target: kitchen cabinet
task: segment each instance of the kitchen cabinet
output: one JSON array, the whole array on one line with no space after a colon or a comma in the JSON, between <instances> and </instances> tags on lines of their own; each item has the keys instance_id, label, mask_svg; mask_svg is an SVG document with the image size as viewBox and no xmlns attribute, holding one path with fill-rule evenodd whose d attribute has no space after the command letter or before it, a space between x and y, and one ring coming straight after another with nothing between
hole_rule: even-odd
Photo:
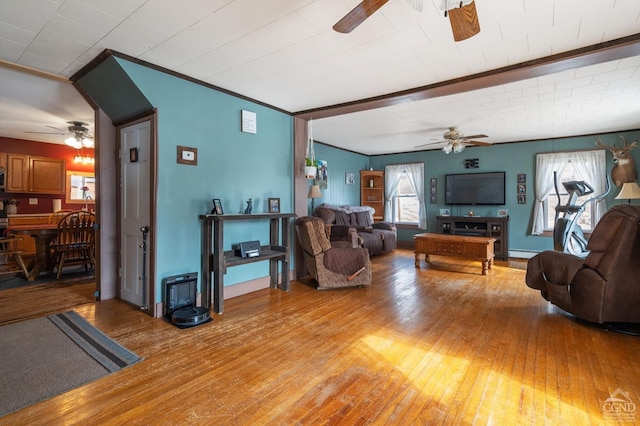
<instances>
[{"instance_id":1,"label":"kitchen cabinet","mask_svg":"<svg viewBox=\"0 0 640 426\"><path fill-rule=\"evenodd\" d=\"M13 154L7 154L6 189L6 193L52 194L65 194L65 161L61 159Z\"/></svg>"}]
</instances>

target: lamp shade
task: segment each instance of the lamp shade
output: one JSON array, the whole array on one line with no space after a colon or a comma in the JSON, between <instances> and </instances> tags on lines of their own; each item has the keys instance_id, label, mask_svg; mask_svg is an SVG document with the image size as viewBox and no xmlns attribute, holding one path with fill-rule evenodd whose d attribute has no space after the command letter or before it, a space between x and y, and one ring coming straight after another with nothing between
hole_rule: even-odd
<instances>
[{"instance_id":1,"label":"lamp shade","mask_svg":"<svg viewBox=\"0 0 640 426\"><path fill-rule=\"evenodd\" d=\"M314 199L317 198L321 198L322 196L322 194L320 190L319 185L313 185L309 187L308 198Z\"/></svg>"},{"instance_id":2,"label":"lamp shade","mask_svg":"<svg viewBox=\"0 0 640 426\"><path fill-rule=\"evenodd\" d=\"M627 182L623 183L622 189L619 194L614 199L629 199L629 203L631 199L640 199L640 188L636 182Z\"/></svg>"}]
</instances>

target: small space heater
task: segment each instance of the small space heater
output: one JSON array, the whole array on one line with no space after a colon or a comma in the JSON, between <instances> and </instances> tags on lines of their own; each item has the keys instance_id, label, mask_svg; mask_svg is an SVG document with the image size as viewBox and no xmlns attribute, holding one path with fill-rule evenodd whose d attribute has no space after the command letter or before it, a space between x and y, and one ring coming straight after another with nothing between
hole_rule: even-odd
<instances>
[{"instance_id":1,"label":"small space heater","mask_svg":"<svg viewBox=\"0 0 640 426\"><path fill-rule=\"evenodd\" d=\"M196 307L197 285L197 272L173 276L168 277L163 280L165 293L164 310L166 319L179 328L186 328L195 326L209 322L213 320L210 316L208 308L202 307Z\"/></svg>"}]
</instances>

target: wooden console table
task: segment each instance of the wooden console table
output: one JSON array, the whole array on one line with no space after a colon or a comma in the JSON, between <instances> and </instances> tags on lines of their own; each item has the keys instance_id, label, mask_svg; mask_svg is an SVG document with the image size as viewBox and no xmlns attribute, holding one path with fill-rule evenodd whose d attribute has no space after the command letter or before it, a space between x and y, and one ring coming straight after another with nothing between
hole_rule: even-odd
<instances>
[{"instance_id":1,"label":"wooden console table","mask_svg":"<svg viewBox=\"0 0 640 426\"><path fill-rule=\"evenodd\" d=\"M415 266L420 267L419 256L421 253L425 255L425 261L429 262L429 254L444 255L454 255L474 259L478 259L482 261L482 274L486 275L488 270L492 269L494 258L494 243L496 239L492 237L466 236L428 233L414 235L415 245Z\"/></svg>"},{"instance_id":2,"label":"wooden console table","mask_svg":"<svg viewBox=\"0 0 640 426\"><path fill-rule=\"evenodd\" d=\"M213 273L213 280L214 312L223 313L224 295L224 283L223 278L228 267L269 260L270 287L289 291L289 273L290 243L289 232L291 225L291 221L296 215L292 213L262 213L260 214L213 215L199 215L203 223L202 228L202 297L205 308L209 309L211 301L211 277ZM224 251L224 223L231 221L256 221L259 220L269 220L270 228L270 237L269 244L261 246L260 255L256 257L241 257L236 255L234 250ZM281 284L278 286L278 262L281 262Z\"/></svg>"}]
</instances>

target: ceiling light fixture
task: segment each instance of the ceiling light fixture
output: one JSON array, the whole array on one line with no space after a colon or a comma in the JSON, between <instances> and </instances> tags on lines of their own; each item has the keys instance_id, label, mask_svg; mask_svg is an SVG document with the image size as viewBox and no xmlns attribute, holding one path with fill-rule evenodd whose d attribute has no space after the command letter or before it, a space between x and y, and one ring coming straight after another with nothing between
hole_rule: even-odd
<instances>
[{"instance_id":1,"label":"ceiling light fixture","mask_svg":"<svg viewBox=\"0 0 640 426\"><path fill-rule=\"evenodd\" d=\"M88 137L88 129L89 128L85 127L86 123L77 121L68 122L72 125L68 127L68 131L73 135L65 140L66 144L76 149L79 149L84 147L91 148L94 146L94 141Z\"/></svg>"},{"instance_id":2,"label":"ceiling light fixture","mask_svg":"<svg viewBox=\"0 0 640 426\"><path fill-rule=\"evenodd\" d=\"M456 139L452 139L454 140L449 140L449 141L442 149L442 150L445 154L449 154L452 152L455 154L459 153L463 151L465 147L463 143L460 140Z\"/></svg>"}]
</instances>

